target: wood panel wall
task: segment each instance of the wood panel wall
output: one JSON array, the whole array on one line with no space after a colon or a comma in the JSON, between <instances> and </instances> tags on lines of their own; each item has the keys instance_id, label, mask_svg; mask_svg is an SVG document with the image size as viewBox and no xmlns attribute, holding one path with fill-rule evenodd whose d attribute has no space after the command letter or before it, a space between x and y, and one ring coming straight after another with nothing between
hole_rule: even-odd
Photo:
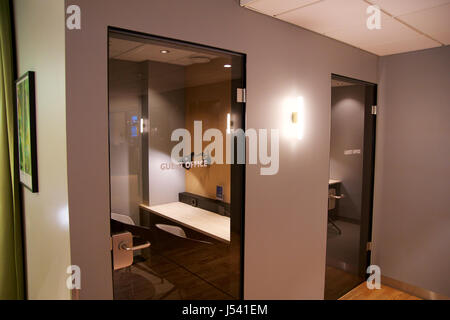
<instances>
[{"instance_id":1,"label":"wood panel wall","mask_svg":"<svg viewBox=\"0 0 450 320\"><path fill-rule=\"evenodd\" d=\"M195 82L198 83L198 79L194 79L200 74L210 74L210 79L216 79L220 81L218 82L190 87L186 88L185 97L185 114L186 128L192 133L192 151L194 151L193 141L194 123L195 120L202 120L203 132L211 128L216 128L221 130L224 140L223 146L224 150L223 154L225 163L225 143L227 119L227 113L231 113L231 70L223 67L226 59L217 59L207 64L195 64L187 67L185 75L187 84ZM193 168L187 171L185 181L186 187L186 191L212 199L216 199L216 186L219 185L223 187L224 197L224 202L230 203L230 193L231 169L230 165L224 164L214 164L206 168ZM211 142L203 142L203 149Z\"/></svg>"}]
</instances>

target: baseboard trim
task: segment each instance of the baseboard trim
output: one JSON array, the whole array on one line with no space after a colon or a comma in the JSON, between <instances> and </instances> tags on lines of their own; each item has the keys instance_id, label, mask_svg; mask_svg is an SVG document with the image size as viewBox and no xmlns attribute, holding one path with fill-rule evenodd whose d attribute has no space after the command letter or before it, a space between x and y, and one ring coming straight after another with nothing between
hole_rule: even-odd
<instances>
[{"instance_id":1,"label":"baseboard trim","mask_svg":"<svg viewBox=\"0 0 450 320\"><path fill-rule=\"evenodd\" d=\"M450 300L450 297L422 288L385 276L381 276L381 283L391 287L405 292L420 298L427 300Z\"/></svg>"},{"instance_id":2,"label":"baseboard trim","mask_svg":"<svg viewBox=\"0 0 450 320\"><path fill-rule=\"evenodd\" d=\"M326 265L332 267L339 269L352 274L358 275L358 266L338 260L338 259L331 258L327 258L326 261Z\"/></svg>"},{"instance_id":3,"label":"baseboard trim","mask_svg":"<svg viewBox=\"0 0 450 320\"><path fill-rule=\"evenodd\" d=\"M71 296L72 300L80 300L80 289L72 289L71 292Z\"/></svg>"}]
</instances>

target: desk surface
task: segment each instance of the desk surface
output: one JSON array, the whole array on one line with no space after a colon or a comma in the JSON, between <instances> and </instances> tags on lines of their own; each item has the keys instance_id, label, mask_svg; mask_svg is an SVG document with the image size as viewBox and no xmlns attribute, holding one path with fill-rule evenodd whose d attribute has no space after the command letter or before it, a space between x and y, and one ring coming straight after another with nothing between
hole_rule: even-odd
<instances>
[{"instance_id":1,"label":"desk surface","mask_svg":"<svg viewBox=\"0 0 450 320\"><path fill-rule=\"evenodd\" d=\"M143 209L191 229L204 234L222 242L229 243L230 241L230 218L228 217L180 202L173 202L161 205L149 206L141 204L140 207Z\"/></svg>"},{"instance_id":2,"label":"desk surface","mask_svg":"<svg viewBox=\"0 0 450 320\"><path fill-rule=\"evenodd\" d=\"M341 183L341 180L329 179L329 185Z\"/></svg>"}]
</instances>

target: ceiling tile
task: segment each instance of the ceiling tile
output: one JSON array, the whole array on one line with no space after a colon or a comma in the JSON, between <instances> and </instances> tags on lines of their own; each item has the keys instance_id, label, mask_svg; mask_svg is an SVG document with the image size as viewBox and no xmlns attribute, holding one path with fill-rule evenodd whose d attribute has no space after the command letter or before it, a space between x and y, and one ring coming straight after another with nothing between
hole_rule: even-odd
<instances>
[{"instance_id":1,"label":"ceiling tile","mask_svg":"<svg viewBox=\"0 0 450 320\"><path fill-rule=\"evenodd\" d=\"M450 44L450 4L445 5L422 11L401 16L398 18L405 22L428 35L447 45Z\"/></svg>"},{"instance_id":2,"label":"ceiling tile","mask_svg":"<svg viewBox=\"0 0 450 320\"><path fill-rule=\"evenodd\" d=\"M217 56L209 54L202 53L194 51L162 46L155 44L141 44L140 46L133 49L112 57L116 59L129 61L140 62L147 61L147 60L180 65L189 65L194 63L192 57L197 56L208 57L206 58L212 59L217 58ZM114 46L117 39L112 39L111 46ZM160 50L169 50L169 53L163 54Z\"/></svg>"},{"instance_id":3,"label":"ceiling tile","mask_svg":"<svg viewBox=\"0 0 450 320\"><path fill-rule=\"evenodd\" d=\"M109 42L110 44L109 49L109 53L110 57L114 57L123 53L131 50L143 45L142 43L138 43L133 41L125 40L117 38L110 38Z\"/></svg>"},{"instance_id":4,"label":"ceiling tile","mask_svg":"<svg viewBox=\"0 0 450 320\"><path fill-rule=\"evenodd\" d=\"M354 26L366 26L366 20L368 16L366 12L368 4L360 0L324 0L306 7L302 8L277 16L279 19L298 25L302 27L322 34L331 31L335 29Z\"/></svg>"},{"instance_id":5,"label":"ceiling tile","mask_svg":"<svg viewBox=\"0 0 450 320\"><path fill-rule=\"evenodd\" d=\"M319 0L248 0L246 6L260 12L324 35L376 54L383 55L412 51L436 47L441 43L450 44L450 0ZM369 16L366 11L370 3L377 4L387 13L382 13L382 29L369 30L365 25ZM422 32L437 40L437 41L423 35ZM393 19L390 15L397 17L400 21Z\"/></svg>"},{"instance_id":6,"label":"ceiling tile","mask_svg":"<svg viewBox=\"0 0 450 320\"><path fill-rule=\"evenodd\" d=\"M363 45L379 45L385 43L391 43L400 39L413 38L419 35L415 31L396 20L387 15L382 13L381 18L381 29L375 29L371 30L365 26L357 26L357 27L349 25L341 27L325 33L325 35L343 42L359 47Z\"/></svg>"},{"instance_id":7,"label":"ceiling tile","mask_svg":"<svg viewBox=\"0 0 450 320\"><path fill-rule=\"evenodd\" d=\"M281 13L294 9L299 8L312 3L320 1L321 0L256 0L251 2L246 6L248 7L261 12L268 15L274 16Z\"/></svg>"},{"instance_id":8,"label":"ceiling tile","mask_svg":"<svg viewBox=\"0 0 450 320\"><path fill-rule=\"evenodd\" d=\"M450 0L368 0L371 2L380 6L380 8L395 16L411 13L438 6L443 4L450 3Z\"/></svg>"},{"instance_id":9,"label":"ceiling tile","mask_svg":"<svg viewBox=\"0 0 450 320\"><path fill-rule=\"evenodd\" d=\"M380 56L402 53L412 51L420 50L437 47L439 46L439 44L422 35L418 35L412 38L404 39L390 43L385 43L376 45L372 45L368 44L359 47L362 49L374 53Z\"/></svg>"},{"instance_id":10,"label":"ceiling tile","mask_svg":"<svg viewBox=\"0 0 450 320\"><path fill-rule=\"evenodd\" d=\"M439 43L423 36L386 14L382 14L381 19L381 29L370 30L365 27L359 27L355 28L349 27L345 27L337 29L325 34L330 37L352 45L354 46L379 55L384 55L430 48L439 46Z\"/></svg>"}]
</instances>

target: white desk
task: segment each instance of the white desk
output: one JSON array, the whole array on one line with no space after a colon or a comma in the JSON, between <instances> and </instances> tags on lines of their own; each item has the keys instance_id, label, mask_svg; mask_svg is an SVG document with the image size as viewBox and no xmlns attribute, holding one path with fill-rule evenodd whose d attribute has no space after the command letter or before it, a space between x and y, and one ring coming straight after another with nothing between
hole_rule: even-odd
<instances>
[{"instance_id":1,"label":"white desk","mask_svg":"<svg viewBox=\"0 0 450 320\"><path fill-rule=\"evenodd\" d=\"M186 227L211 237L215 239L226 243L230 243L230 218L228 217L180 202L167 203L167 204L152 206L140 205L141 208L147 211L172 221Z\"/></svg>"},{"instance_id":2,"label":"white desk","mask_svg":"<svg viewBox=\"0 0 450 320\"><path fill-rule=\"evenodd\" d=\"M329 185L341 183L341 180L329 179Z\"/></svg>"}]
</instances>

